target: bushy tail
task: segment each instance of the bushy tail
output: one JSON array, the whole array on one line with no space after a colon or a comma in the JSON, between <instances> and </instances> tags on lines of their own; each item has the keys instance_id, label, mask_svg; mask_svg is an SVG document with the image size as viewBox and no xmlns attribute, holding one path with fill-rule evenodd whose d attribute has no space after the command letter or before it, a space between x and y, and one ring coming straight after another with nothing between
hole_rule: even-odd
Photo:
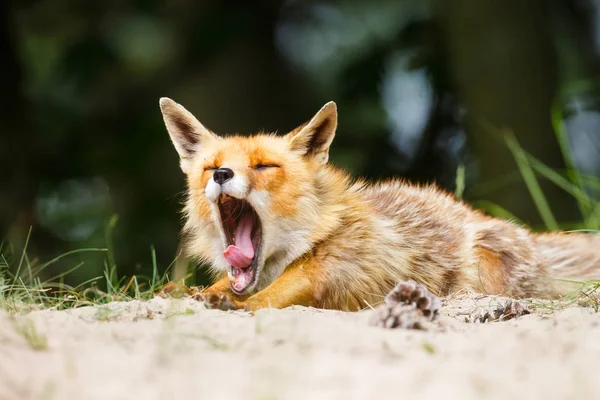
<instances>
[{"instance_id":1,"label":"bushy tail","mask_svg":"<svg viewBox=\"0 0 600 400\"><path fill-rule=\"evenodd\" d=\"M543 258L543 262L547 269L548 277L560 280L567 280L581 282L600 281L600 234L562 233L547 233L536 235L534 239L537 252ZM559 290L563 295L568 289L573 290L573 285L562 285L558 284Z\"/></svg>"}]
</instances>

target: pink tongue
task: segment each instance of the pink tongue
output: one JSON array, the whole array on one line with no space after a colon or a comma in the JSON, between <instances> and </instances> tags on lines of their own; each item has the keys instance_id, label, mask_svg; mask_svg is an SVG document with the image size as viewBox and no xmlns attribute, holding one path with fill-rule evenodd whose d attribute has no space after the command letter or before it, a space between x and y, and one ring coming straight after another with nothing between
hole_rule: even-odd
<instances>
[{"instance_id":1,"label":"pink tongue","mask_svg":"<svg viewBox=\"0 0 600 400\"><path fill-rule=\"evenodd\" d=\"M247 213L242 216L238 224L235 234L235 241L236 245L230 245L223 254L229 264L238 269L242 269L248 267L251 263L254 256L254 250L252 242L251 235L254 223L254 217L252 213Z\"/></svg>"}]
</instances>

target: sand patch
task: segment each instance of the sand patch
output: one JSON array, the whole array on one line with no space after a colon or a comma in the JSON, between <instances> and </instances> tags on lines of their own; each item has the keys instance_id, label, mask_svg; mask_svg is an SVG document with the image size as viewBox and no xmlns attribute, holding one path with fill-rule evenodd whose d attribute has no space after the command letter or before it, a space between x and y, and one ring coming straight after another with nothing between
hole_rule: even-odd
<instances>
[{"instance_id":1,"label":"sand patch","mask_svg":"<svg viewBox=\"0 0 600 400\"><path fill-rule=\"evenodd\" d=\"M541 399L600 398L600 380L597 373L600 357L600 315L591 309L574 307L555 312L539 311L509 321L484 324L470 324L461 322L478 306L486 306L498 300L489 296L461 296L443 301L442 314L449 324L445 332L376 328L368 324L372 311L349 313L294 307L283 310L261 310L253 316L243 312L227 312L205 309L202 304L189 299L175 300L156 298L148 302L135 301L61 311L45 310L17 316L0 313L0 399L161 399L174 398L221 399L354 399L399 397L422 398L498 399L515 398Z\"/></svg>"}]
</instances>

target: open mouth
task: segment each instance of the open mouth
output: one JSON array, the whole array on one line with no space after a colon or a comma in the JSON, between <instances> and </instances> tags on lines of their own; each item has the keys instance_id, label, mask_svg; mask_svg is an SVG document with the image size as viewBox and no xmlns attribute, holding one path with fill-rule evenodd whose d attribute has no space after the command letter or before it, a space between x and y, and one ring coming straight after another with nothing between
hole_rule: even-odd
<instances>
[{"instance_id":1,"label":"open mouth","mask_svg":"<svg viewBox=\"0 0 600 400\"><path fill-rule=\"evenodd\" d=\"M230 265L229 277L232 290L238 294L244 293L246 289L255 283L257 276L257 262L261 245L262 234L262 227L257 213L247 201L222 194L217 202L227 243L227 248L223 254Z\"/></svg>"}]
</instances>

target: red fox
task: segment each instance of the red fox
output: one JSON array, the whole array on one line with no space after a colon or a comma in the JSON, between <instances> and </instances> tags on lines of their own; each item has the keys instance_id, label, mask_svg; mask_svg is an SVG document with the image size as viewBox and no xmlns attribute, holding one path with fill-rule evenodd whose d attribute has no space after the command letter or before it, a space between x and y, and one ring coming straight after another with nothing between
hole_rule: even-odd
<instances>
[{"instance_id":1,"label":"red fox","mask_svg":"<svg viewBox=\"0 0 600 400\"><path fill-rule=\"evenodd\" d=\"M382 301L384 296L398 281L411 279L426 286L434 294L442 296L462 290L511 296L555 298L565 293L564 283L556 278L596 279L600 277L600 236L560 233L536 234L511 222L487 216L432 185L419 186L397 179L374 183L354 179L328 163L328 153L337 128L337 108L334 102L327 103L307 122L285 135L219 136L206 128L186 109L169 98L160 98L160 106L166 127L180 159L180 165L187 179L188 194L184 210L186 221L183 229L188 255L210 264L216 282L200 293L200 298L218 307L224 306L251 310L299 305L342 310L359 310Z\"/></svg>"}]
</instances>

